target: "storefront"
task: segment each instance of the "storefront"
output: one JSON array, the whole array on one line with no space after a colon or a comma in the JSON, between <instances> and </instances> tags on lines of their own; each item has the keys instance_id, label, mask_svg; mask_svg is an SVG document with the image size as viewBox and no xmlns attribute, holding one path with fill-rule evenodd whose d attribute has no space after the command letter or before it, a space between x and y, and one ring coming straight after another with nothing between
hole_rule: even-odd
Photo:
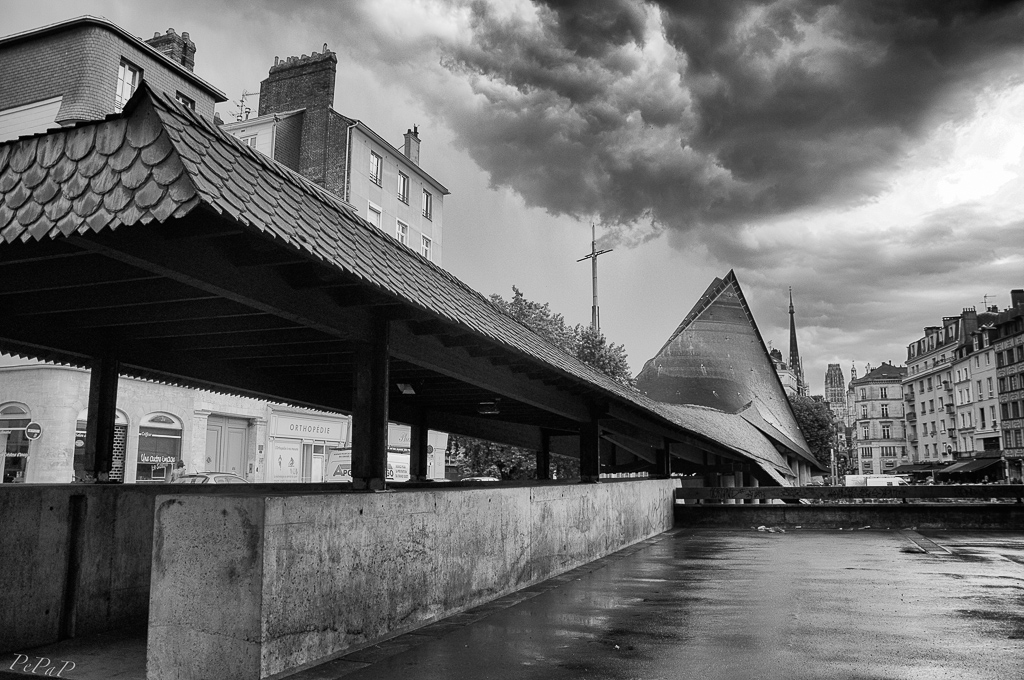
<instances>
[{"instance_id":1,"label":"storefront","mask_svg":"<svg viewBox=\"0 0 1024 680\"><path fill-rule=\"evenodd\" d=\"M347 416L273 410L271 417L270 438L265 466L267 482L324 482L330 452L341 450L349 445L350 420Z\"/></svg>"},{"instance_id":2,"label":"storefront","mask_svg":"<svg viewBox=\"0 0 1024 680\"><path fill-rule=\"evenodd\" d=\"M26 432L26 428L31 422L30 414L28 408L20 404L7 404L0 407L0 450L4 454L0 459L0 481L5 484L12 483L24 483L29 461L31 440Z\"/></svg>"},{"instance_id":3,"label":"storefront","mask_svg":"<svg viewBox=\"0 0 1024 680\"><path fill-rule=\"evenodd\" d=\"M136 483L160 483L170 481L170 474L176 464L181 458L182 424L180 420L172 415L164 413L153 413L146 416L140 423L136 473Z\"/></svg>"}]
</instances>

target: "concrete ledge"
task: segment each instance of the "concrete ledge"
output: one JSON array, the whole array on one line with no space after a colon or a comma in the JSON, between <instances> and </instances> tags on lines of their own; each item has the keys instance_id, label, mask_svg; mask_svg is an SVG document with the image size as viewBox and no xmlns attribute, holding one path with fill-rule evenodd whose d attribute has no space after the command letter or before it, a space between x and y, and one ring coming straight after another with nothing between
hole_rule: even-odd
<instances>
[{"instance_id":1,"label":"concrete ledge","mask_svg":"<svg viewBox=\"0 0 1024 680\"><path fill-rule=\"evenodd\" d=\"M1024 529L1024 505L1012 503L899 503L867 504L819 504L681 505L675 505L675 526L680 527L735 528L765 525L787 528L798 526L809 529L846 528L863 526L901 528L913 526L922 529L986 529L1017 530Z\"/></svg>"},{"instance_id":2,"label":"concrete ledge","mask_svg":"<svg viewBox=\"0 0 1024 680\"><path fill-rule=\"evenodd\" d=\"M408 631L550 577L672 528L673 480L646 480L610 484L422 490L414 493L200 496L160 497L156 503L147 667L149 678L263 678L308 666L375 639Z\"/></svg>"}]
</instances>

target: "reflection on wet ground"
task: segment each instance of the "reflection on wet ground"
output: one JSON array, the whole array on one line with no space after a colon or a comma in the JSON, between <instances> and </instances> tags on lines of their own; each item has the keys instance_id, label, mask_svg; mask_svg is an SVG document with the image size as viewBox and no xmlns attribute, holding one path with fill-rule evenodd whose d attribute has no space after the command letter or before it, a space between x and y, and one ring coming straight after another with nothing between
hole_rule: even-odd
<instances>
[{"instance_id":1,"label":"reflection on wet ground","mask_svg":"<svg viewBox=\"0 0 1024 680\"><path fill-rule=\"evenodd\" d=\"M1024 533L880 531L790 531L784 534L716 529L672 531L638 550L579 569L566 580L523 601L447 631L441 638L418 633L395 639L405 641L400 652L373 658L344 658L296 676L304 680L344 677L353 680L386 678L559 679L799 678L888 679L892 678L993 679L1024 677L1021 659L1024 648Z\"/></svg>"}]
</instances>

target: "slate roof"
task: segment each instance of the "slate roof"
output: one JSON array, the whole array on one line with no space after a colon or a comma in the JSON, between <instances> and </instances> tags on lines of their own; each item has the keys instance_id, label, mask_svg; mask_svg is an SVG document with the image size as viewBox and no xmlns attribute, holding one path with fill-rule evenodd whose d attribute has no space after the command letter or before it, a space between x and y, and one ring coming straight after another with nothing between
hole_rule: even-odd
<instances>
[{"instance_id":1,"label":"slate roof","mask_svg":"<svg viewBox=\"0 0 1024 680\"><path fill-rule=\"evenodd\" d=\"M819 465L811 453L797 424L783 387L734 273L730 271L724 278L716 278L672 334L655 357L647 362L637 378L637 385L647 396L666 403L700 406L735 415L773 441L793 451L815 466Z\"/></svg>"},{"instance_id":2,"label":"slate roof","mask_svg":"<svg viewBox=\"0 0 1024 680\"><path fill-rule=\"evenodd\" d=\"M122 112L99 121L21 139L0 146L0 242L50 239L183 218L201 205L272 238L314 260L320 260L363 281L368 286L585 383L607 397L633 405L672 424L753 456L761 448L745 444L744 424L719 419L714 427L684 410L668 408L579 361L550 344L450 274L364 220L343 200L259 153L175 101L142 85Z\"/></svg>"}]
</instances>

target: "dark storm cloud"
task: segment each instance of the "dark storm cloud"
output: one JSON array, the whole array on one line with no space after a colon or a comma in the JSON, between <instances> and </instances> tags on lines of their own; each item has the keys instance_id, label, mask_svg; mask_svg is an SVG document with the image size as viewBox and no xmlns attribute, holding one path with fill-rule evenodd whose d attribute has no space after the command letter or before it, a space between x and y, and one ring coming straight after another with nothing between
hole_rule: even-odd
<instances>
[{"instance_id":1,"label":"dark storm cloud","mask_svg":"<svg viewBox=\"0 0 1024 680\"><path fill-rule=\"evenodd\" d=\"M643 230L704 228L704 237L727 239L731 231L708 232L707 227L729 227L806 208L851 205L886 189L886 175L937 118L956 118L970 114L971 98L949 96L988 70L1024 53L1024 14L1019 3L863 2L629 2L625 0L537 2L537 23L499 13L485 3L471 4L471 33L464 42L442 45L444 67L469 81L484 105L443 112L461 143L498 186L512 187L530 203L558 214L598 218L608 226L638 224ZM670 49L663 57L642 50L658 37L649 33L659 24ZM652 11L660 21L647 21Z\"/></svg>"}]
</instances>

